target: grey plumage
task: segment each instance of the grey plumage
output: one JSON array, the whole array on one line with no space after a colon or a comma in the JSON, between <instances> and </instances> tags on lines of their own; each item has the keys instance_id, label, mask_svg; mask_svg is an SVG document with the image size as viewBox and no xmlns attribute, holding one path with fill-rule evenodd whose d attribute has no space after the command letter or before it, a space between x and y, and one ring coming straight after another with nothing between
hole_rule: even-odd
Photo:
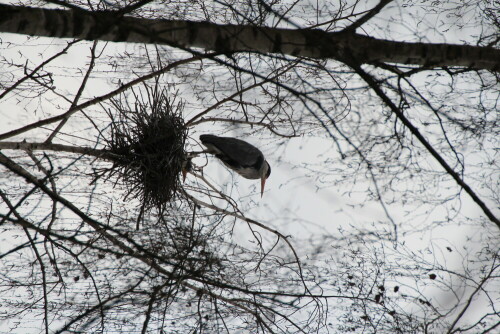
<instances>
[{"instance_id":1,"label":"grey plumage","mask_svg":"<svg viewBox=\"0 0 500 334\"><path fill-rule=\"evenodd\" d=\"M213 135L201 135L200 140L207 148L206 152L213 154L218 158L229 168L235 171L242 176L248 179L261 179L261 194L263 192L265 181L269 176L271 172L271 168L261 151L254 146L242 140L229 137L220 137Z\"/></svg>"}]
</instances>

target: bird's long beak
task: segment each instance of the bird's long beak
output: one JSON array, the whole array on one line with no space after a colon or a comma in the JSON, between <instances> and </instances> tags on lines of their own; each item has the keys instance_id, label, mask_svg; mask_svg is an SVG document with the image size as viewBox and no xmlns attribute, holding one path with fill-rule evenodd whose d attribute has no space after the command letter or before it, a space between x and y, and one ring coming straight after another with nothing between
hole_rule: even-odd
<instances>
[{"instance_id":1,"label":"bird's long beak","mask_svg":"<svg viewBox=\"0 0 500 334\"><path fill-rule=\"evenodd\" d=\"M266 179L267 178L263 177L261 179L261 198L262 198L265 186Z\"/></svg>"}]
</instances>

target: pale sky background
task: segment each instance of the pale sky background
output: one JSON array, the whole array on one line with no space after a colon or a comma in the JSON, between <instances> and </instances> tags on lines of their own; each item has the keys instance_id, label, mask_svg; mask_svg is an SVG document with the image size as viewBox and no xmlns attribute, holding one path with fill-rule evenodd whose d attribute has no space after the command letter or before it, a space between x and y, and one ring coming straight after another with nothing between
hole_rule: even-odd
<instances>
[{"instance_id":1,"label":"pale sky background","mask_svg":"<svg viewBox=\"0 0 500 334\"><path fill-rule=\"evenodd\" d=\"M223 135L239 137L262 149L272 168L272 173L266 184L264 196L260 200L259 181L245 179L229 171L215 157L209 157L204 173L207 178L239 202L242 208L248 208L245 214L279 230L285 235L291 236L303 261L308 262L306 255L315 248L315 244L308 244L306 240L317 240L324 236L340 237L339 229L349 230L353 227L361 228L375 224L375 228L383 226L389 231L392 227L378 202L364 202L364 195L346 196L348 188L327 187L315 178L315 174L302 165L306 162L320 163L326 157L339 158L331 140L327 138L309 137L275 139L241 136L244 132L235 128ZM459 271L463 269L465 252L459 246L466 245L473 256L475 246L474 241L480 238L483 232L472 226L450 227L446 224L421 233L398 234L399 242L405 242L407 248L413 251L425 250L430 245L436 252L427 255L430 261L446 262L448 268ZM407 17L405 9L398 6L392 6L376 18L377 23L382 24L395 31L392 27L396 25L402 40L417 40L412 29L416 23L428 26L419 40L423 41L459 43L468 36L477 33L476 26L457 32L438 33L429 28L439 28L447 18L440 15L427 15L419 23L415 17ZM0 133L5 132L34 121L64 112L69 105L64 101L56 102L62 108L55 110L54 101L34 100L28 101L11 94L0 102ZM62 48L66 41L47 38L33 39L28 37L1 33L1 57L16 59L18 48L9 46L10 42L20 45L24 56L29 55L33 67ZM83 73L77 74L78 68L85 68L91 42L70 49L69 55L60 58L46 68L55 71L55 86L64 88L72 97L78 89ZM84 92L84 99L104 94L110 90L109 79L117 79L120 74L95 72L92 76L91 83ZM461 214L470 218L481 216L481 210L463 193ZM389 213L396 222L408 221L407 208L397 205L388 205ZM202 133L219 134L218 125L206 124L194 128L190 133L195 140ZM431 216L418 218L411 222L415 227L443 219L443 213L436 209ZM109 43L105 51L112 56L116 50L134 50L142 46ZM431 288L425 293L445 303L449 296ZM244 244L248 234L245 226L238 226L235 231L235 238L240 238ZM389 17L399 14L410 28L406 29L398 22L393 22ZM83 135L82 129L65 128L62 132ZM187 176L187 185L197 181L192 175ZM454 253L447 253L443 251L446 246L453 246ZM498 214L499 210L493 202L487 205ZM202 156L194 161L202 165L205 160ZM8 73L0 75L2 81L8 80ZM186 118L195 113L186 108ZM6 238L2 236L0 251L5 244ZM354 189L364 189L361 181ZM377 30L370 30L368 25L367 33L372 34ZM125 82L133 78L119 78ZM32 107L37 104L35 116ZM36 139L30 134L28 141ZM482 314L478 304L477 313ZM466 15L464 22L470 21ZM15 139L23 139L24 135Z\"/></svg>"}]
</instances>

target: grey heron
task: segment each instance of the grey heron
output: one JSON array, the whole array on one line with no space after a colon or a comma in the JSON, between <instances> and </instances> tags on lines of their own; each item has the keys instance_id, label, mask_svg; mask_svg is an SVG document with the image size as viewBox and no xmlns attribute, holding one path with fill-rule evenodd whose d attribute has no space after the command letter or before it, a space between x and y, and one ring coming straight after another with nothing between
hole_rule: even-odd
<instances>
[{"instance_id":1,"label":"grey heron","mask_svg":"<svg viewBox=\"0 0 500 334\"><path fill-rule=\"evenodd\" d=\"M261 179L261 198L263 194L266 180L270 176L271 168L268 162L266 161L262 152L254 146L242 140L230 137L220 137L213 135L205 134L200 136L200 139L203 145L207 147L206 153L210 153L214 155L224 163L224 165L233 170L245 178L250 179Z\"/></svg>"}]
</instances>

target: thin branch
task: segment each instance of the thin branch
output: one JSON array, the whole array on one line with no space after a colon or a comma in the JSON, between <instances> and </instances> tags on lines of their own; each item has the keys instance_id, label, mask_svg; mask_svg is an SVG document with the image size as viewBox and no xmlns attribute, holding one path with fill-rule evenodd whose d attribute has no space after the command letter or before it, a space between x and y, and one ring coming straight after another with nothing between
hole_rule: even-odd
<instances>
[{"instance_id":1,"label":"thin branch","mask_svg":"<svg viewBox=\"0 0 500 334\"><path fill-rule=\"evenodd\" d=\"M99 41L94 41L93 45L91 49L91 59L88 68L77 93L73 101L70 109L76 106L81 96L89 78L92 71L94 67L96 57L95 52L98 42ZM68 116L63 119L57 126L45 141L46 143L50 143L52 140L66 123L70 117Z\"/></svg>"},{"instance_id":2,"label":"thin branch","mask_svg":"<svg viewBox=\"0 0 500 334\"><path fill-rule=\"evenodd\" d=\"M48 296L47 285L45 265L39 252L28 230L24 227L23 229L29 240L32 248L36 256L37 260L39 264L42 275L42 286L43 292L44 308L43 306L44 312L44 321L43 321L46 334L49 334L49 330L48 307L49 309L48 300Z\"/></svg>"},{"instance_id":3,"label":"thin branch","mask_svg":"<svg viewBox=\"0 0 500 334\"><path fill-rule=\"evenodd\" d=\"M172 63L158 70L124 84L119 88L109 93L92 99L86 102L71 108L63 114L35 122L14 130L5 133L0 135L0 140L15 136L36 128L57 122L65 118L69 117L76 112L84 109L90 106L100 103L109 99L140 83L167 72L172 69L178 66L195 61L203 59L203 56L194 56L189 58L180 60Z\"/></svg>"},{"instance_id":4,"label":"thin branch","mask_svg":"<svg viewBox=\"0 0 500 334\"><path fill-rule=\"evenodd\" d=\"M410 121L404 114L384 92L371 75L366 72L358 65L352 65L353 68L358 74L392 111L396 116L410 131L420 142L427 150L438 162L444 169L456 182L459 186L467 192L474 202L476 202L488 218L500 228L500 221L479 197L470 187L468 184L463 181L459 174L452 169L444 159L433 147Z\"/></svg>"},{"instance_id":5,"label":"thin branch","mask_svg":"<svg viewBox=\"0 0 500 334\"><path fill-rule=\"evenodd\" d=\"M255 122L243 120L238 120L227 118L209 117L207 118L202 118L199 120L191 123L191 127L192 126L203 123L210 122L223 122L235 124L246 124L252 126L261 126L266 128L270 131L278 136L286 138L293 138L298 137L294 128L294 133L290 135L280 133L275 130L275 126L270 123L265 123L261 121Z\"/></svg>"},{"instance_id":6,"label":"thin branch","mask_svg":"<svg viewBox=\"0 0 500 334\"><path fill-rule=\"evenodd\" d=\"M151 314L153 309L154 304L157 298L157 296L160 290L160 286L156 288L152 290L154 291L151 294L150 299L148 303L148 307L146 312L145 315L145 319L143 325L142 331L141 332L142 334L146 334L147 332L148 325L151 318Z\"/></svg>"},{"instance_id":7,"label":"thin branch","mask_svg":"<svg viewBox=\"0 0 500 334\"><path fill-rule=\"evenodd\" d=\"M65 333L72 332L68 330L72 325L98 311L99 310L103 310L103 312L110 310L115 304L119 302L122 297L127 295L128 293L133 292L142 281L143 280L138 280L138 282L134 285L128 289L122 292L110 297L103 301L101 301L97 304L89 308L79 315L73 318L63 326L63 327L53 333ZM82 331L74 331L77 333L82 333Z\"/></svg>"},{"instance_id":8,"label":"thin branch","mask_svg":"<svg viewBox=\"0 0 500 334\"><path fill-rule=\"evenodd\" d=\"M473 300L473 297L481 290L483 285L490 279L493 273L497 267L495 263L493 263L491 269L486 276L482 279L480 283L473 292L472 292L463 308L450 326L448 332L447 331L448 334L457 332L460 329L454 330L453 329L461 318L462 318L465 313L471 304Z\"/></svg>"},{"instance_id":9,"label":"thin branch","mask_svg":"<svg viewBox=\"0 0 500 334\"><path fill-rule=\"evenodd\" d=\"M211 204L207 203L192 196L186 193L186 195L195 203L201 206L209 208L213 210L239 219L246 222L257 226L274 234L283 240L284 240L287 245L294 255L295 261L297 265L299 272L299 276L302 281L305 290L308 294L312 295L304 280L304 278L301 263L297 253L295 249L289 240L289 237L285 236L278 231L267 226L255 220L248 218L241 214L223 209ZM196 177L204 178L200 176Z\"/></svg>"},{"instance_id":10,"label":"thin branch","mask_svg":"<svg viewBox=\"0 0 500 334\"><path fill-rule=\"evenodd\" d=\"M5 90L0 94L0 101L6 95L28 79L33 78L34 75L41 69L55 59L62 55L66 54L69 48L73 45L81 41L82 40L75 40L71 42L68 42L67 46L62 50L54 55L43 62L29 73Z\"/></svg>"},{"instance_id":11,"label":"thin branch","mask_svg":"<svg viewBox=\"0 0 500 334\"><path fill-rule=\"evenodd\" d=\"M87 223L97 232L101 234L114 244L129 254L134 254L134 250L130 247L126 245L108 232L108 227L97 221L84 213L68 200L55 193L46 186L43 181L38 179L2 153L0 151L0 163L15 174L22 177L28 182L36 186L49 196L52 200L60 202L62 204Z\"/></svg>"},{"instance_id":12,"label":"thin branch","mask_svg":"<svg viewBox=\"0 0 500 334\"><path fill-rule=\"evenodd\" d=\"M500 321L490 327L486 329L481 333L484 334L482 333L486 334L489 333L495 329L496 327L500 326Z\"/></svg>"},{"instance_id":13,"label":"thin branch","mask_svg":"<svg viewBox=\"0 0 500 334\"><path fill-rule=\"evenodd\" d=\"M112 161L120 160L120 156L111 152L107 150L99 149L95 149L88 147L65 145L61 144L45 143L32 143L24 141L22 142L4 142L0 141L0 150L15 150L36 151L40 150L45 151L66 152L84 155L88 155Z\"/></svg>"},{"instance_id":14,"label":"thin branch","mask_svg":"<svg viewBox=\"0 0 500 334\"><path fill-rule=\"evenodd\" d=\"M0 217L13 224L24 228L25 227L38 233L48 238L50 238L53 243L55 238L58 240L67 241L73 244L81 246L85 248L89 248L93 249L97 251L104 252L111 254L118 257L123 257L125 253L118 252L108 248L103 248L95 245L93 241L82 241L78 239L73 235L72 236L68 236L44 229L39 227L28 221L24 219L15 211L13 212L17 219L10 218L0 213ZM4 193L0 189L0 197L5 201L6 197ZM6 202L11 209L14 206L9 202Z\"/></svg>"},{"instance_id":15,"label":"thin branch","mask_svg":"<svg viewBox=\"0 0 500 334\"><path fill-rule=\"evenodd\" d=\"M371 9L369 12L360 18L352 24L344 29L344 32L353 32L376 15L388 4L394 0L380 0L379 4Z\"/></svg>"},{"instance_id":16,"label":"thin branch","mask_svg":"<svg viewBox=\"0 0 500 334\"><path fill-rule=\"evenodd\" d=\"M81 12L87 12L84 8L80 7L63 0L45 0L45 2L62 6L63 7L73 10Z\"/></svg>"},{"instance_id":17,"label":"thin branch","mask_svg":"<svg viewBox=\"0 0 500 334\"><path fill-rule=\"evenodd\" d=\"M457 162L461 167L461 176L462 178L464 173L465 167L458 153L455 148L452 144L444 127L440 114L439 110L434 107L428 99L424 97L412 83L405 77L403 80L410 86L417 95L428 107L435 115L438 120L442 133L450 149L456 157Z\"/></svg>"},{"instance_id":18,"label":"thin branch","mask_svg":"<svg viewBox=\"0 0 500 334\"><path fill-rule=\"evenodd\" d=\"M154 1L155 0L141 0L134 3L123 8L118 11L118 14L123 15L128 14Z\"/></svg>"},{"instance_id":19,"label":"thin branch","mask_svg":"<svg viewBox=\"0 0 500 334\"><path fill-rule=\"evenodd\" d=\"M274 82L278 77L285 73L297 64L298 60L291 62L291 64L283 69L273 76L265 78L262 78L262 81L253 84L237 91L231 95L219 101L205 110L199 113L186 122L186 126L193 126L195 120L200 118L208 113L212 110L215 109L225 103L231 101L236 97L240 96L243 93L252 89L263 85L270 82Z\"/></svg>"}]
</instances>

